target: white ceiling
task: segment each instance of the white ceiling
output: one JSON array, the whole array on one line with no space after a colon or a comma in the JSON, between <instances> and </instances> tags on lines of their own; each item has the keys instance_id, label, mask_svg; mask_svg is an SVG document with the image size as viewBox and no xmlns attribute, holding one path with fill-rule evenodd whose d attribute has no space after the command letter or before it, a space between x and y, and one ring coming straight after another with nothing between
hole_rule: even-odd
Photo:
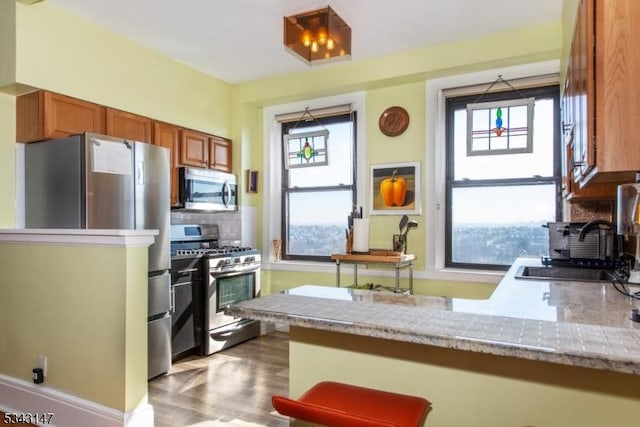
<instances>
[{"instance_id":1,"label":"white ceiling","mask_svg":"<svg viewBox=\"0 0 640 427\"><path fill-rule=\"evenodd\" d=\"M283 46L283 17L329 5L352 27L352 62L403 51L421 46L445 43L514 28L548 22L555 22L561 20L562 0L292 0L47 0L47 2L84 18L140 44L228 83L240 83L276 75L307 70L309 66L289 53ZM314 65L329 68L332 64Z\"/></svg>"}]
</instances>

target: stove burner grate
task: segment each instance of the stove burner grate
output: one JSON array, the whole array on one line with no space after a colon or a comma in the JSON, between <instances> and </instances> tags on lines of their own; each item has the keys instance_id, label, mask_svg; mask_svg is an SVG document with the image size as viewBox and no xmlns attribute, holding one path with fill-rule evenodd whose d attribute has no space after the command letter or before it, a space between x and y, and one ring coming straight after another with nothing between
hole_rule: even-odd
<instances>
[{"instance_id":1,"label":"stove burner grate","mask_svg":"<svg viewBox=\"0 0 640 427\"><path fill-rule=\"evenodd\" d=\"M203 256L212 257L218 256L239 255L247 255L257 253L257 250L247 247L225 246L226 247L210 248L195 248L177 249L174 253L178 256L194 256L205 257Z\"/></svg>"}]
</instances>

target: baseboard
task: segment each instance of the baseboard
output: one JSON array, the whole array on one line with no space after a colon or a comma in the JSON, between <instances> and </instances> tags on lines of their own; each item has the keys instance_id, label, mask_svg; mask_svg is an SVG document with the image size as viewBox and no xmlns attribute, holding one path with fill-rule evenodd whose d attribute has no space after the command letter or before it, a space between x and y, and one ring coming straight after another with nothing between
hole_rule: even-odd
<instances>
[{"instance_id":1,"label":"baseboard","mask_svg":"<svg viewBox=\"0 0 640 427\"><path fill-rule=\"evenodd\" d=\"M276 331L281 332L289 332L289 325L285 323L261 321L261 328L260 335L265 335Z\"/></svg>"},{"instance_id":2,"label":"baseboard","mask_svg":"<svg viewBox=\"0 0 640 427\"><path fill-rule=\"evenodd\" d=\"M133 411L125 413L45 386L38 386L32 383L0 374L0 410L8 414L34 414L45 415L48 422L37 424L55 427L93 426L98 427L154 427L154 416L153 407L147 403L143 404Z\"/></svg>"},{"instance_id":3,"label":"baseboard","mask_svg":"<svg viewBox=\"0 0 640 427\"><path fill-rule=\"evenodd\" d=\"M289 325L285 323L275 323L275 331L282 332L289 332Z\"/></svg>"}]
</instances>

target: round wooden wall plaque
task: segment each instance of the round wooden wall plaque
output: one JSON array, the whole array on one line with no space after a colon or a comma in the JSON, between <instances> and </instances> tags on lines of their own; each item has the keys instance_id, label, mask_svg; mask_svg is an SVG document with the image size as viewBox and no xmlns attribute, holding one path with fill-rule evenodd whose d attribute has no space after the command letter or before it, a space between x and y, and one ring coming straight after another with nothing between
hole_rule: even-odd
<instances>
[{"instance_id":1,"label":"round wooden wall plaque","mask_svg":"<svg viewBox=\"0 0 640 427\"><path fill-rule=\"evenodd\" d=\"M390 137L394 137L402 134L407 128L409 124L409 116L406 110L399 106L393 106L386 109L381 115L379 119L379 128L383 134Z\"/></svg>"}]
</instances>

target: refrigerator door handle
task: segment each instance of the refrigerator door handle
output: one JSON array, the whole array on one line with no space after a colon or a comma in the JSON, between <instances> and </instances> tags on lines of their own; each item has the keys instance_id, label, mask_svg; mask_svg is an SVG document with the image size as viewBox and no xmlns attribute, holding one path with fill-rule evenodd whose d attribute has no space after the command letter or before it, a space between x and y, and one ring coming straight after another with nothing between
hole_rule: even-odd
<instances>
[{"instance_id":1,"label":"refrigerator door handle","mask_svg":"<svg viewBox=\"0 0 640 427\"><path fill-rule=\"evenodd\" d=\"M137 173L138 185L144 185L144 161L138 161L137 166Z\"/></svg>"}]
</instances>

